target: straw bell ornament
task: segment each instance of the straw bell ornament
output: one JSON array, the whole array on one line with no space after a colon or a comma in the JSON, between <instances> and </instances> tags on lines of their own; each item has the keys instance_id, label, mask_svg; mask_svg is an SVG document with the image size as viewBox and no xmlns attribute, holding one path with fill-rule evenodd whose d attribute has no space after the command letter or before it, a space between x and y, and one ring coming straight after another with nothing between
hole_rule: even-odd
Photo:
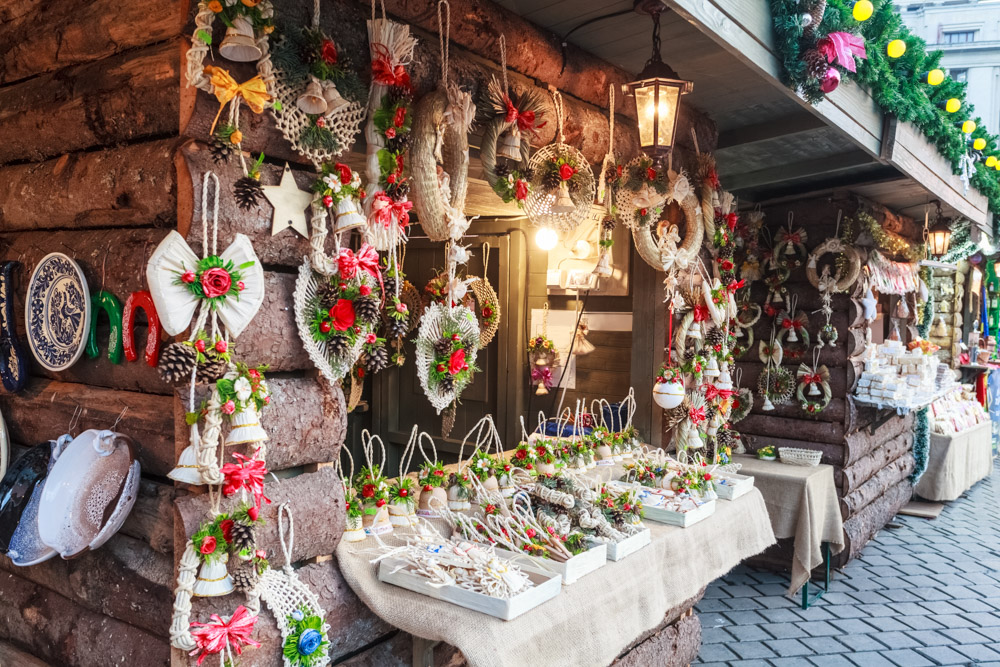
<instances>
[{"instance_id":1,"label":"straw bell ornament","mask_svg":"<svg viewBox=\"0 0 1000 667\"><path fill-rule=\"evenodd\" d=\"M227 567L229 556L224 552L219 558L203 562L200 567L192 592L193 597L217 597L231 594L235 589L234 584Z\"/></svg>"},{"instance_id":2,"label":"straw bell ornament","mask_svg":"<svg viewBox=\"0 0 1000 667\"><path fill-rule=\"evenodd\" d=\"M715 357L713 356L709 358L706 368L704 372L705 377L710 378L720 377L720 371L718 363Z\"/></svg>"},{"instance_id":3,"label":"straw bell ornament","mask_svg":"<svg viewBox=\"0 0 1000 667\"><path fill-rule=\"evenodd\" d=\"M193 485L199 485L203 483L202 476L198 466L197 454L193 445L188 445L181 453L175 467L167 474L168 478L181 483ZM196 426L193 426L192 442L197 436Z\"/></svg>"},{"instance_id":4,"label":"straw bell ornament","mask_svg":"<svg viewBox=\"0 0 1000 667\"><path fill-rule=\"evenodd\" d=\"M731 390L733 386L732 378L727 364L723 364L720 373L718 380L715 383L716 387L723 390Z\"/></svg>"},{"instance_id":5,"label":"straw bell ornament","mask_svg":"<svg viewBox=\"0 0 1000 667\"><path fill-rule=\"evenodd\" d=\"M241 411L232 416L232 428L226 440L226 445L229 446L268 441L268 436L260 424L260 418L255 405L251 402Z\"/></svg>"},{"instance_id":6,"label":"straw bell ornament","mask_svg":"<svg viewBox=\"0 0 1000 667\"><path fill-rule=\"evenodd\" d=\"M686 335L687 338L698 339L702 339L701 327L698 322L692 321L691 325L688 328Z\"/></svg>"},{"instance_id":7,"label":"straw bell ornament","mask_svg":"<svg viewBox=\"0 0 1000 667\"><path fill-rule=\"evenodd\" d=\"M565 180L559 184L557 191L555 201L551 208L551 212L555 214L570 214L574 212L576 207L570 195L568 184Z\"/></svg>"},{"instance_id":8,"label":"straw bell ornament","mask_svg":"<svg viewBox=\"0 0 1000 667\"><path fill-rule=\"evenodd\" d=\"M813 396L821 395L822 393L819 387L818 383L811 383L809 389L807 393L808 395Z\"/></svg>"},{"instance_id":9,"label":"straw bell ornament","mask_svg":"<svg viewBox=\"0 0 1000 667\"><path fill-rule=\"evenodd\" d=\"M366 218L359 213L356 202L350 197L346 197L337 203L335 210L335 230L337 233L357 228L366 224Z\"/></svg>"},{"instance_id":10,"label":"straw bell ornament","mask_svg":"<svg viewBox=\"0 0 1000 667\"><path fill-rule=\"evenodd\" d=\"M327 101L324 96L324 92L322 82L315 77L311 77L304 91L298 98L295 105L306 114L315 115L325 114L328 109Z\"/></svg>"},{"instance_id":11,"label":"straw bell ornament","mask_svg":"<svg viewBox=\"0 0 1000 667\"><path fill-rule=\"evenodd\" d=\"M219 54L230 61L239 62L254 62L262 58L262 50L257 46L252 24L247 18L239 16L232 20L232 25L227 28L225 36L219 48Z\"/></svg>"},{"instance_id":12,"label":"straw bell ornament","mask_svg":"<svg viewBox=\"0 0 1000 667\"><path fill-rule=\"evenodd\" d=\"M794 325L789 331L787 339L789 343L794 343L799 341Z\"/></svg>"},{"instance_id":13,"label":"straw bell ornament","mask_svg":"<svg viewBox=\"0 0 1000 667\"><path fill-rule=\"evenodd\" d=\"M509 131L502 136L497 152L498 157L505 158L519 163L521 159L521 140L520 131L515 123Z\"/></svg>"},{"instance_id":14,"label":"straw bell ornament","mask_svg":"<svg viewBox=\"0 0 1000 667\"><path fill-rule=\"evenodd\" d=\"M536 390L535 395L541 396L548 395L549 391L544 382L539 382Z\"/></svg>"},{"instance_id":15,"label":"straw bell ornament","mask_svg":"<svg viewBox=\"0 0 1000 667\"><path fill-rule=\"evenodd\" d=\"M350 104L350 102L342 97L335 85L329 81L324 81L322 85L322 92L326 105L326 114L331 114Z\"/></svg>"},{"instance_id":16,"label":"straw bell ornament","mask_svg":"<svg viewBox=\"0 0 1000 667\"><path fill-rule=\"evenodd\" d=\"M602 277L610 277L614 274L612 269L610 252L603 248L593 272L593 274Z\"/></svg>"}]
</instances>

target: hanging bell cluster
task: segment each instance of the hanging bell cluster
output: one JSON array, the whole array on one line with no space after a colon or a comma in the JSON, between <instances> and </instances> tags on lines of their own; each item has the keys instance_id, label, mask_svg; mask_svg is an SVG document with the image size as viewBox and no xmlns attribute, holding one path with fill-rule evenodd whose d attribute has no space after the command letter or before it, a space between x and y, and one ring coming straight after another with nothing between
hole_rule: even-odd
<instances>
[{"instance_id":1,"label":"hanging bell cluster","mask_svg":"<svg viewBox=\"0 0 1000 667\"><path fill-rule=\"evenodd\" d=\"M571 214L576 210L576 206L571 198L567 181L562 181L559 185L557 190L555 202L551 208L552 214Z\"/></svg>"},{"instance_id":2,"label":"hanging bell cluster","mask_svg":"<svg viewBox=\"0 0 1000 667\"><path fill-rule=\"evenodd\" d=\"M503 158L517 162L521 161L521 140L520 131L515 123L510 130L502 135L497 152L498 157Z\"/></svg>"},{"instance_id":3,"label":"hanging bell cluster","mask_svg":"<svg viewBox=\"0 0 1000 667\"><path fill-rule=\"evenodd\" d=\"M350 103L340 95L335 85L329 81L321 81L315 77L310 77L310 80L302 94L298 97L296 104L300 110L309 115L328 115Z\"/></svg>"},{"instance_id":4,"label":"hanging bell cluster","mask_svg":"<svg viewBox=\"0 0 1000 667\"><path fill-rule=\"evenodd\" d=\"M254 62L260 59L262 55L262 51L257 45L252 24L247 18L239 16L232 20L232 25L227 28L225 36L219 47L219 54L230 61L239 62Z\"/></svg>"}]
</instances>

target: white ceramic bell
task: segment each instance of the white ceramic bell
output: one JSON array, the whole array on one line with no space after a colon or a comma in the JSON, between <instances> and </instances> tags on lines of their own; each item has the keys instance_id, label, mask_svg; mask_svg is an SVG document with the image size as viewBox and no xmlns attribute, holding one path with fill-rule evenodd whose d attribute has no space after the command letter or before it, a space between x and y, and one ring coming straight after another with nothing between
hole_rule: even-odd
<instances>
[{"instance_id":1,"label":"white ceramic bell","mask_svg":"<svg viewBox=\"0 0 1000 667\"><path fill-rule=\"evenodd\" d=\"M322 82L312 76L304 91L297 99L296 106L306 114L315 115L325 114L328 108L323 89Z\"/></svg>"},{"instance_id":2,"label":"white ceramic bell","mask_svg":"<svg viewBox=\"0 0 1000 667\"><path fill-rule=\"evenodd\" d=\"M326 108L325 113L329 115L349 104L349 103L339 92L333 82L325 80L322 84L322 91L323 97L326 103Z\"/></svg>"},{"instance_id":3,"label":"white ceramic bell","mask_svg":"<svg viewBox=\"0 0 1000 667\"><path fill-rule=\"evenodd\" d=\"M734 331L733 332L733 336L736 338L742 338L744 335L743 329L740 327L736 327Z\"/></svg>"},{"instance_id":4,"label":"white ceramic bell","mask_svg":"<svg viewBox=\"0 0 1000 667\"><path fill-rule=\"evenodd\" d=\"M693 423L690 423L688 429L687 447L690 449L699 449L704 447L704 443L700 436L698 429Z\"/></svg>"},{"instance_id":5,"label":"white ceramic bell","mask_svg":"<svg viewBox=\"0 0 1000 667\"><path fill-rule=\"evenodd\" d=\"M691 338L698 339L702 339L701 327L699 323L693 320L686 333L686 337Z\"/></svg>"},{"instance_id":6,"label":"white ceramic bell","mask_svg":"<svg viewBox=\"0 0 1000 667\"><path fill-rule=\"evenodd\" d=\"M761 410L765 411L773 411L775 408L769 397L765 394Z\"/></svg>"},{"instance_id":7,"label":"white ceramic bell","mask_svg":"<svg viewBox=\"0 0 1000 667\"><path fill-rule=\"evenodd\" d=\"M505 158L517 162L521 161L521 140L520 131L515 123L510 131L502 135L499 146L497 148L497 157Z\"/></svg>"},{"instance_id":8,"label":"white ceramic bell","mask_svg":"<svg viewBox=\"0 0 1000 667\"><path fill-rule=\"evenodd\" d=\"M261 58L262 52L256 43L253 27L248 19L238 15L232 22L232 26L227 28L225 36L218 50L222 57L235 62L254 62Z\"/></svg>"},{"instance_id":9,"label":"white ceramic bell","mask_svg":"<svg viewBox=\"0 0 1000 667\"><path fill-rule=\"evenodd\" d=\"M576 210L576 206L571 198L567 181L562 181L558 188L555 201L551 208L552 214L571 214Z\"/></svg>"},{"instance_id":10,"label":"white ceramic bell","mask_svg":"<svg viewBox=\"0 0 1000 667\"><path fill-rule=\"evenodd\" d=\"M816 396L822 393L817 383L810 383L810 387L807 393L811 396Z\"/></svg>"},{"instance_id":11,"label":"white ceramic bell","mask_svg":"<svg viewBox=\"0 0 1000 667\"><path fill-rule=\"evenodd\" d=\"M203 483L197 460L197 456L195 450L194 445L188 445L182 452L179 457L176 466L167 474L168 478L178 482L193 485L199 485Z\"/></svg>"},{"instance_id":12,"label":"white ceramic bell","mask_svg":"<svg viewBox=\"0 0 1000 667\"><path fill-rule=\"evenodd\" d=\"M468 499L468 492L464 490L458 485L454 485L448 489L447 493L448 499L447 504L449 509L455 511L467 510L471 508L471 504Z\"/></svg>"},{"instance_id":13,"label":"white ceramic bell","mask_svg":"<svg viewBox=\"0 0 1000 667\"><path fill-rule=\"evenodd\" d=\"M710 356L704 372L705 378L714 378L720 376L720 371L718 363L714 356Z\"/></svg>"},{"instance_id":14,"label":"white ceramic bell","mask_svg":"<svg viewBox=\"0 0 1000 667\"><path fill-rule=\"evenodd\" d=\"M410 513L410 504L406 502L393 502L388 505L389 518L390 522L393 526L409 527L412 524L409 517Z\"/></svg>"},{"instance_id":15,"label":"white ceramic bell","mask_svg":"<svg viewBox=\"0 0 1000 667\"><path fill-rule=\"evenodd\" d=\"M596 275L603 277L609 277L613 275L613 269L611 265L611 259L610 254L607 250L603 250L600 254L597 264L593 272Z\"/></svg>"},{"instance_id":16,"label":"white ceramic bell","mask_svg":"<svg viewBox=\"0 0 1000 667\"><path fill-rule=\"evenodd\" d=\"M268 435L261 426L259 415L254 404L251 402L241 411L232 416L232 427L226 439L226 446L230 446L249 443L263 442L268 440Z\"/></svg>"},{"instance_id":17,"label":"white ceramic bell","mask_svg":"<svg viewBox=\"0 0 1000 667\"><path fill-rule=\"evenodd\" d=\"M352 197L345 197L338 202L335 209L335 231L339 233L345 231L366 225L366 219L358 212L357 205Z\"/></svg>"},{"instance_id":18,"label":"white ceramic bell","mask_svg":"<svg viewBox=\"0 0 1000 667\"><path fill-rule=\"evenodd\" d=\"M683 382L679 381L656 383L653 388L653 396L654 400L658 406L665 410L669 410L675 408L681 404L685 395Z\"/></svg>"},{"instance_id":19,"label":"white ceramic bell","mask_svg":"<svg viewBox=\"0 0 1000 667\"><path fill-rule=\"evenodd\" d=\"M794 326L790 328L787 339L791 343L798 342L799 340L796 332L796 328Z\"/></svg>"},{"instance_id":20,"label":"white ceramic bell","mask_svg":"<svg viewBox=\"0 0 1000 667\"><path fill-rule=\"evenodd\" d=\"M215 597L227 595L234 591L234 585L228 571L227 565L229 557L228 553L222 553L219 558L204 562L201 565L192 592L193 597ZM224 545L217 545L217 548L224 548Z\"/></svg>"},{"instance_id":21,"label":"white ceramic bell","mask_svg":"<svg viewBox=\"0 0 1000 667\"><path fill-rule=\"evenodd\" d=\"M360 517L348 517L346 521L346 527L343 535L343 539L348 542L356 542L363 541L367 536L363 528L362 518Z\"/></svg>"},{"instance_id":22,"label":"white ceramic bell","mask_svg":"<svg viewBox=\"0 0 1000 667\"><path fill-rule=\"evenodd\" d=\"M728 363L724 363L721 367L719 377L715 383L716 387L723 390L731 390L733 386L732 378L729 369Z\"/></svg>"}]
</instances>

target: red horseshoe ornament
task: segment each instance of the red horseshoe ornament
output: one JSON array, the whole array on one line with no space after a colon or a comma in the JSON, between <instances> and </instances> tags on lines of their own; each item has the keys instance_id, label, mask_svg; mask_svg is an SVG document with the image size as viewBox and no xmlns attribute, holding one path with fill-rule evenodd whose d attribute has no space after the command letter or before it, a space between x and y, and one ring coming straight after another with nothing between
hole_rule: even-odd
<instances>
[{"instance_id":1,"label":"red horseshoe ornament","mask_svg":"<svg viewBox=\"0 0 1000 667\"><path fill-rule=\"evenodd\" d=\"M148 324L144 355L146 363L152 367L156 367L159 359L161 340L161 329L158 317L152 297L149 291L138 291L130 294L125 304L122 316L123 328L123 345L125 357L129 361L136 361L138 357L134 339L134 327L136 310L141 309L145 312Z\"/></svg>"}]
</instances>

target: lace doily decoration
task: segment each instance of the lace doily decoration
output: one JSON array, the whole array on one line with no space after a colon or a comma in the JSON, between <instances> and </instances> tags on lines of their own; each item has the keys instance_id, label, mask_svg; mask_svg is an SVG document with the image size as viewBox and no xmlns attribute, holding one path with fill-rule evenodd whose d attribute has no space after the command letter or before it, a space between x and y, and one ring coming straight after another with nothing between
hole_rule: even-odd
<instances>
[{"instance_id":1,"label":"lace doily decoration","mask_svg":"<svg viewBox=\"0 0 1000 667\"><path fill-rule=\"evenodd\" d=\"M438 414L449 405L457 400L464 389L471 381L477 355L480 336L479 324L474 313L463 305L450 308L440 303L431 303L424 312L416 341L416 362L419 381L426 395ZM453 382L450 389L443 383L432 378L432 366L436 366L436 353L435 346L447 333L457 333L466 352L465 361L471 370L466 376Z\"/></svg>"}]
</instances>

